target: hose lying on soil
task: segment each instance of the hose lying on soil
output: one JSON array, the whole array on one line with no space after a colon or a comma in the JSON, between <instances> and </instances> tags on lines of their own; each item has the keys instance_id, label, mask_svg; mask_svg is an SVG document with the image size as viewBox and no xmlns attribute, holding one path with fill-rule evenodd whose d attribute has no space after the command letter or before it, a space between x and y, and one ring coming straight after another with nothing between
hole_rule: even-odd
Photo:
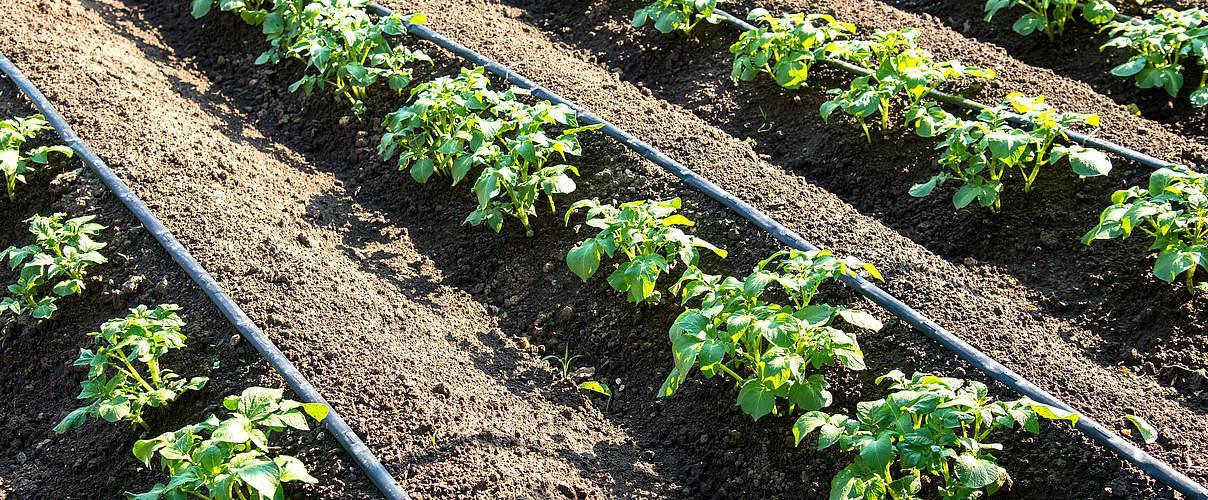
<instances>
[{"instance_id":1,"label":"hose lying on soil","mask_svg":"<svg viewBox=\"0 0 1208 500\"><path fill-rule=\"evenodd\" d=\"M571 107L584 125L602 125L602 131L628 147L724 205L791 247L805 251L819 250L798 234L732 194L637 138L578 105L561 97L495 61L453 41L422 25L405 22L408 34L433 43L489 71L530 92L535 97ZM1035 401L1070 411L1076 410L977 349L862 277L854 275L843 275L842 280L862 294L998 381ZM1133 445L1090 417L1082 414L1075 427L1157 479L1192 498L1208 500L1208 490L1185 475ZM369 3L375 14L389 17L394 12L376 3Z\"/></svg>"},{"instance_id":2,"label":"hose lying on soil","mask_svg":"<svg viewBox=\"0 0 1208 500\"><path fill-rule=\"evenodd\" d=\"M367 474L383 495L392 500L410 500L410 498L357 435L349 427L340 416L273 343L230 298L207 272L125 183L120 180L109 167L84 144L40 91L12 63L4 54L0 52L0 70L31 100L62 138L102 180L106 185L139 220L182 268L198 285L247 341L251 343L282 376L290 386L305 402L323 404L330 410L323 422L326 427Z\"/></svg>"},{"instance_id":3,"label":"hose lying on soil","mask_svg":"<svg viewBox=\"0 0 1208 500\"><path fill-rule=\"evenodd\" d=\"M1063 133L1071 140L1081 145L1112 153L1119 156L1156 169L1175 166L1175 164L1109 141L1068 129L1062 129ZM935 99L974 111L980 112L990 107L975 101L959 96L932 89L928 91L928 95ZM869 70L849 62L830 58L819 58L822 63L862 76L868 76L872 74ZM723 10L715 9L713 12L740 30L747 31L756 30L755 26ZM1007 120L1015 125L1033 127L1031 121L1015 114L1007 114Z\"/></svg>"}]
</instances>

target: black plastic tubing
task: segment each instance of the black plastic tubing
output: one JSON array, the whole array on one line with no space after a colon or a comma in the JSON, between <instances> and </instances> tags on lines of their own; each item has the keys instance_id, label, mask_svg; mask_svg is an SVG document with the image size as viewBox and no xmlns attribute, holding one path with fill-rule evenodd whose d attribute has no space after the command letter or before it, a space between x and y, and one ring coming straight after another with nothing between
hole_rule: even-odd
<instances>
[{"instance_id":1,"label":"black plastic tubing","mask_svg":"<svg viewBox=\"0 0 1208 500\"><path fill-rule=\"evenodd\" d=\"M1081 145L1109 152L1155 169L1174 166L1175 164L1115 143L1072 130L1062 128L1062 132L1071 140ZM927 93L935 99L978 112L985 110L988 106L966 98L936 90L931 90ZM840 69L863 76L872 75L869 70L849 62L830 58L821 58L821 62ZM718 9L713 12L738 29L745 31L756 30L755 26L727 12ZM1007 120L1019 126L1032 127L1032 122L1017 115L1009 114Z\"/></svg>"},{"instance_id":2,"label":"black plastic tubing","mask_svg":"<svg viewBox=\"0 0 1208 500\"><path fill-rule=\"evenodd\" d=\"M273 343L231 299L207 272L125 183L74 133L65 120L31 81L22 74L4 54L0 52L0 68L35 105L60 136L101 179L106 185L139 220L182 268L197 284L247 341L252 344L283 377L293 390L306 402L323 404L331 410L322 422L367 474L382 493L390 500L411 500L408 496L368 448L343 420L338 413L316 390Z\"/></svg>"},{"instance_id":3,"label":"black plastic tubing","mask_svg":"<svg viewBox=\"0 0 1208 500\"><path fill-rule=\"evenodd\" d=\"M406 23L410 35L429 41L529 91L536 97L574 108L583 124L602 124L602 131L649 160L667 170L691 186L703 192L791 247L805 251L818 251L816 247L796 233L740 199L644 142L571 101L565 99L493 60L453 41L422 25ZM977 349L862 277L847 274L842 278L845 283L998 381L1035 401L1070 411L1076 410ZM1161 481L1192 498L1208 500L1208 490L1185 475L1133 445L1090 417L1082 414L1075 427ZM390 16L394 11L372 2L371 7L379 16Z\"/></svg>"}]
</instances>

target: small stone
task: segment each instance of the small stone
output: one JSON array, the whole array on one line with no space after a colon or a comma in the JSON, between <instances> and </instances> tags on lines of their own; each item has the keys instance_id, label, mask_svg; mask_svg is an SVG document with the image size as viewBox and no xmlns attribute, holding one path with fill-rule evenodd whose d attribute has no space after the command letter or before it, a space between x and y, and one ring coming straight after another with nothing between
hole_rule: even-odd
<instances>
[{"instance_id":1,"label":"small stone","mask_svg":"<svg viewBox=\"0 0 1208 500\"><path fill-rule=\"evenodd\" d=\"M573 319L574 315L573 310L570 306L563 306L557 314L556 319L559 323L564 323L568 322Z\"/></svg>"},{"instance_id":2,"label":"small stone","mask_svg":"<svg viewBox=\"0 0 1208 500\"><path fill-rule=\"evenodd\" d=\"M576 498L575 492L573 488L568 484L564 482L558 482L556 485L556 489L562 494L568 498Z\"/></svg>"},{"instance_id":3,"label":"small stone","mask_svg":"<svg viewBox=\"0 0 1208 500\"><path fill-rule=\"evenodd\" d=\"M29 460L24 452L19 452L16 457L17 462L20 464L24 464Z\"/></svg>"},{"instance_id":4,"label":"small stone","mask_svg":"<svg viewBox=\"0 0 1208 500\"><path fill-rule=\"evenodd\" d=\"M155 294L161 299L167 297L169 283L167 277L163 277L160 281L156 286L155 290Z\"/></svg>"},{"instance_id":5,"label":"small stone","mask_svg":"<svg viewBox=\"0 0 1208 500\"><path fill-rule=\"evenodd\" d=\"M975 258L971 257L966 257L963 262L966 266L971 266L969 267L977 266L979 263Z\"/></svg>"},{"instance_id":6,"label":"small stone","mask_svg":"<svg viewBox=\"0 0 1208 500\"><path fill-rule=\"evenodd\" d=\"M580 381L586 380L591 378L595 375L596 371L594 367L581 367L573 371L570 376L573 380Z\"/></svg>"},{"instance_id":7,"label":"small stone","mask_svg":"<svg viewBox=\"0 0 1208 500\"><path fill-rule=\"evenodd\" d=\"M346 126L350 124L353 117L349 116L343 116L339 118L338 122L340 126Z\"/></svg>"},{"instance_id":8,"label":"small stone","mask_svg":"<svg viewBox=\"0 0 1208 500\"><path fill-rule=\"evenodd\" d=\"M138 291L142 284L147 279L141 275L136 275L131 277L125 282L122 284L121 289L122 293L129 295L133 294Z\"/></svg>"}]
</instances>

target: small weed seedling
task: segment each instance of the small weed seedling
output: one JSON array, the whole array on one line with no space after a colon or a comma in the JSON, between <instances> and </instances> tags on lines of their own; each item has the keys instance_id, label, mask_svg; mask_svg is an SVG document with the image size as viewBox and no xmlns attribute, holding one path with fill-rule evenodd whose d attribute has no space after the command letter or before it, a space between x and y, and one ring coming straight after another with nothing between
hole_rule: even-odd
<instances>
[{"instance_id":1,"label":"small weed seedling","mask_svg":"<svg viewBox=\"0 0 1208 500\"><path fill-rule=\"evenodd\" d=\"M16 296L0 298L0 313L9 312L18 315L29 312L33 318L42 319L50 318L57 309L55 303L58 298L80 293L84 288L84 277L89 266L107 261L99 252L106 244L92 240L105 226L90 222L96 217L92 216L80 217L61 222L64 214L58 213L48 217L35 216L25 221L30 223L29 230L36 236L36 244L19 248L11 246L0 253L0 262L7 258L11 269L21 268L18 282L8 286L8 291ZM43 295L43 285L52 284L51 295Z\"/></svg>"},{"instance_id":2,"label":"small weed seedling","mask_svg":"<svg viewBox=\"0 0 1208 500\"><path fill-rule=\"evenodd\" d=\"M703 20L715 25L723 19L713 12L716 8L717 0L656 0L647 6L635 11L631 24L635 27L640 27L653 20L655 28L663 33L669 33L678 29L688 32Z\"/></svg>"},{"instance_id":3,"label":"small weed seedling","mask_svg":"<svg viewBox=\"0 0 1208 500\"><path fill-rule=\"evenodd\" d=\"M890 380L892 393L885 399L858 403L856 419L814 411L805 413L794 423L793 432L797 443L815 430L819 431L818 449L825 449L837 443L843 451L857 451L854 462L836 475L831 482L831 498L877 498L914 499L922 488L924 476L938 487L939 498L954 499L978 498L994 493L1008 481L1010 475L997 462L992 452L1003 448L1001 444L985 442L995 430L1019 427L1034 434L1039 433L1039 417L1077 422L1078 415L1026 399L1010 402L995 401L987 395L987 387L982 383L918 373L909 378L895 370L875 381Z\"/></svg>"},{"instance_id":4,"label":"small weed seedling","mask_svg":"<svg viewBox=\"0 0 1208 500\"><path fill-rule=\"evenodd\" d=\"M17 182L25 184L25 174L33 170L32 164L46 165L49 161L48 154L55 151L70 157L74 154L70 148L60 145L35 148L22 154L21 149L26 141L33 138L40 132L53 129L41 114L27 117L0 121L0 170L4 174L9 202L15 201L15 189Z\"/></svg>"},{"instance_id":5,"label":"small weed seedling","mask_svg":"<svg viewBox=\"0 0 1208 500\"><path fill-rule=\"evenodd\" d=\"M564 349L564 354L560 356L556 355L548 355L542 358L542 361L557 361L560 366L562 378L564 379L568 377L572 363L575 360L582 357L582 355L569 355L569 344L567 344Z\"/></svg>"},{"instance_id":6,"label":"small weed seedling","mask_svg":"<svg viewBox=\"0 0 1208 500\"><path fill-rule=\"evenodd\" d=\"M298 481L313 484L318 481L308 473L304 464L296 458L284 455L271 456L270 434L288 429L308 430L306 415L319 421L327 417L328 409L325 405L283 400L283 390L254 387L245 390L238 396L227 396L223 405L232 413L223 421L213 415L201 423L186 426L175 432L168 432L151 439L136 441L133 451L135 456L150 468L152 456L159 453L161 467L169 471L172 479L166 484L156 484L150 491L140 494L126 494L136 500L182 499L194 497L212 499L284 499L283 483Z\"/></svg>"},{"instance_id":7,"label":"small weed seedling","mask_svg":"<svg viewBox=\"0 0 1208 500\"><path fill-rule=\"evenodd\" d=\"M629 260L622 263L608 278L609 284L616 290L626 294L629 301L634 303L657 302L662 294L655 290L658 277L670 268L676 258L686 266L695 266L700 258L696 248L706 248L724 258L727 253L702 239L687 234L677 226L693 226L695 222L675 213L681 206L680 198L667 201L655 201L647 200L625 203L618 208L591 200L581 200L570 207L565 216L567 225L572 213L581 208L587 208L587 225L601 230L596 236L586 240L568 252L567 263L571 270L585 281L597 272L604 254L611 258L618 250Z\"/></svg>"},{"instance_id":8,"label":"small weed seedling","mask_svg":"<svg viewBox=\"0 0 1208 500\"><path fill-rule=\"evenodd\" d=\"M170 403L186 390L200 390L208 381L208 377L194 377L187 381L170 371L160 367L158 359L171 350L185 347L185 337L179 330L184 324L177 314L180 308L175 305L160 305L154 311L140 305L124 318L111 320L102 325L101 332L89 333L104 344L95 351L84 349L73 365L89 367L88 379L81 384L83 388L78 398L92 400L91 404L74 410L53 429L59 433L81 426L89 416L111 422L126 420L151 430L141 416L145 406L158 407ZM144 365L143 371L136 367L136 363Z\"/></svg>"},{"instance_id":9,"label":"small weed seedling","mask_svg":"<svg viewBox=\"0 0 1208 500\"><path fill-rule=\"evenodd\" d=\"M1208 177L1180 168L1164 168L1150 174L1148 188L1135 187L1117 191L1111 196L1112 204L1100 214L1100 223L1083 236L1083 243L1087 244L1100 239L1128 238L1137 228L1154 239L1148 250L1159 250L1153 270L1153 275L1170 284L1182 274L1188 291L1192 293L1208 293L1208 283L1196 283L1194 277L1197 267L1208 272Z\"/></svg>"}]
</instances>

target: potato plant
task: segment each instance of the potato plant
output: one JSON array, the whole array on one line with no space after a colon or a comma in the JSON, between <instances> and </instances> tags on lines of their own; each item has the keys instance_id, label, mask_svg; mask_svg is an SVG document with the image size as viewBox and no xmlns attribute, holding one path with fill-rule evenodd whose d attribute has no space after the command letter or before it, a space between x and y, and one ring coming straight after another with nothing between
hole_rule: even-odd
<instances>
[{"instance_id":1,"label":"potato plant","mask_svg":"<svg viewBox=\"0 0 1208 500\"><path fill-rule=\"evenodd\" d=\"M688 32L702 20L714 24L721 22L723 18L715 13L716 5L719 0L655 0L650 4L635 11L631 24L635 27L641 27L650 21L654 21L654 27L662 33L669 33L678 29Z\"/></svg>"},{"instance_id":2,"label":"potato plant","mask_svg":"<svg viewBox=\"0 0 1208 500\"><path fill-rule=\"evenodd\" d=\"M985 4L985 21L990 21L999 11L1017 6L1023 7L1028 11L1014 22L1012 28L1018 34L1026 36L1036 32L1044 32L1051 41L1063 34L1067 22L1074 19L1074 10L1081 8L1083 18L1094 24L1104 24L1112 20L1117 12L1114 6L1106 0L1090 0L1083 5L1075 0L988 0Z\"/></svg>"},{"instance_id":3,"label":"potato plant","mask_svg":"<svg viewBox=\"0 0 1208 500\"><path fill-rule=\"evenodd\" d=\"M1023 192L1030 192L1042 167L1067 158L1074 173L1083 178L1108 174L1111 169L1111 161L1100 151L1075 145L1063 146L1053 144L1058 137L1065 137L1065 129L1079 124L1098 126L1097 115L1057 112L1040 99L1011 94L1004 104L984 110L973 121L952 118L941 110L929 109L929 114L917 116L917 126L916 133L923 136L943 134L944 138L937 147L941 152L939 163L949 169L931 177L927 182L914 185L909 192L912 196L925 197L949 180L960 180L963 185L952 195L955 209L962 209L975 202L996 212L1001 206L1001 195L1007 175L1015 171L1020 172ZM1026 132L1006 122L1012 111L1030 121L1034 127Z\"/></svg>"},{"instance_id":4,"label":"potato plant","mask_svg":"<svg viewBox=\"0 0 1208 500\"><path fill-rule=\"evenodd\" d=\"M205 16L217 2L222 10L234 12L251 25L260 26L272 47L257 58L255 64L277 63L283 59L293 58L302 61L310 72L289 86L291 93L301 89L308 95L316 88L322 89L329 85L348 99L355 114L359 116L365 112L364 100L368 88L380 81L385 81L391 89L400 93L410 84L412 71L408 66L417 61L432 61L424 52L390 44L386 37L407 34L404 20L414 23L425 22L424 16L418 14L405 18L397 13L374 21L365 10L369 0L281 0L273 2L271 10L265 10L263 2L243 0L194 0L193 16Z\"/></svg>"},{"instance_id":5,"label":"potato plant","mask_svg":"<svg viewBox=\"0 0 1208 500\"><path fill-rule=\"evenodd\" d=\"M1208 27L1205 23L1208 13L1199 9L1189 9L1182 11L1162 9L1152 19L1110 22L1104 28L1113 37L1099 49L1113 48L1130 49L1134 55L1127 61L1112 69L1112 74L1124 77L1133 77L1139 88L1162 88L1172 97L1176 97L1184 85L1183 62L1194 58L1201 68L1201 77L1199 83L1190 93L1190 100L1194 106L1199 107L1208 104L1208 70Z\"/></svg>"},{"instance_id":6,"label":"potato plant","mask_svg":"<svg viewBox=\"0 0 1208 500\"><path fill-rule=\"evenodd\" d=\"M768 74L782 87L796 89L805 86L812 66L824 57L829 43L854 33L856 28L852 24L840 22L830 15L801 13L778 17L773 16L763 9L753 9L746 18L766 25L743 33L729 50L735 56L731 76L734 81L750 81L762 72Z\"/></svg>"},{"instance_id":7,"label":"potato plant","mask_svg":"<svg viewBox=\"0 0 1208 500\"><path fill-rule=\"evenodd\" d=\"M569 268L585 282L599 269L602 256L613 257L618 251L627 259L606 279L614 289L626 295L628 301L635 303L658 302L662 294L655 289L658 278L678 259L689 270L699 262L698 248L705 248L724 258L727 252L700 238L688 234L676 226L694 226L694 222L674 212L681 208L681 200L677 198L667 201L646 200L624 203L617 207L592 200L582 200L573 204L564 216L567 224L572 213L581 208L586 208L587 225L601 230L597 235L584 241L568 252L566 259Z\"/></svg>"},{"instance_id":8,"label":"potato plant","mask_svg":"<svg viewBox=\"0 0 1208 500\"><path fill-rule=\"evenodd\" d=\"M1126 239L1139 229L1154 239L1148 250L1159 251L1152 273L1161 280L1170 283L1182 276L1188 291L1192 293L1208 293L1208 282L1195 283L1195 273L1198 268L1208 272L1208 178L1204 175L1180 168L1164 168L1151 173L1148 188L1135 187L1117 191L1111 196L1112 204L1101 213L1099 223L1083 237L1083 243L1088 245L1094 240L1119 238Z\"/></svg>"},{"instance_id":9,"label":"potato plant","mask_svg":"<svg viewBox=\"0 0 1208 500\"><path fill-rule=\"evenodd\" d=\"M21 268L18 282L6 287L13 296L0 299L0 313L7 312L17 315L28 313L35 319L49 319L57 309L56 302L58 298L80 293L86 288L83 280L90 265L106 263L106 258L98 252L107 244L93 240L105 226L93 223L94 216L86 216L62 221L64 214L57 213L49 217L35 216L25 221L30 224L29 231L35 235L36 243L20 248L11 246L0 253L0 262L7 258L11 269ZM50 294L44 296L46 285L51 285Z\"/></svg>"},{"instance_id":10,"label":"potato plant","mask_svg":"<svg viewBox=\"0 0 1208 500\"><path fill-rule=\"evenodd\" d=\"M473 190L478 200L478 207L462 222L476 226L484 222L497 232L501 230L504 215L518 218L529 237L534 233L528 218L536 213L536 203L543 194L547 199L552 213L555 209L553 195L574 192L576 184L569 174L579 175L576 167L565 164L546 165L556 156L564 161L567 155L581 156L582 149L577 136L580 132L598 129L603 125L579 126L575 111L564 105L555 105L545 101L531 105L513 100L502 102L491 110L495 115L507 122L504 126L509 132L501 136L503 147L500 154L491 157L474 185ZM568 126L553 136L549 135L543 129L547 126Z\"/></svg>"},{"instance_id":11,"label":"potato plant","mask_svg":"<svg viewBox=\"0 0 1208 500\"><path fill-rule=\"evenodd\" d=\"M1009 481L1009 475L992 454L1003 445L986 441L998 430L1019 428L1038 435L1040 418L1077 421L1078 415L1024 398L1013 402L995 401L982 383L919 373L907 378L900 371L894 370L875 381L891 381L890 393L885 399L858 403L856 418L815 411L806 412L794 424L793 431L797 445L808 434L819 431L818 448L824 449L837 444L843 451L857 451L854 461L832 478L830 499L918 499L924 482L937 488L937 498L968 499L993 494Z\"/></svg>"},{"instance_id":12,"label":"potato plant","mask_svg":"<svg viewBox=\"0 0 1208 500\"><path fill-rule=\"evenodd\" d=\"M449 177L455 186L472 168L483 164L500 152L495 140L509 123L484 113L507 101L515 101L515 89L500 93L489 89L490 81L481 66L472 70L463 68L457 77L443 76L416 86L412 91L412 103L388 115L383 125L386 129L378 149L379 155L385 160L391 160L397 153L399 170L408 169L415 180L424 184L433 174Z\"/></svg>"},{"instance_id":13,"label":"potato plant","mask_svg":"<svg viewBox=\"0 0 1208 500\"><path fill-rule=\"evenodd\" d=\"M875 331L881 328L880 322L866 313L833 306L809 304L819 284L859 268L876 269L853 259L836 259L828 252L779 252L760 263L746 279L708 275L692 267L670 291L682 295L683 304L698 297L702 304L681 313L669 330L675 366L659 390L659 397L674 395L695 366L707 379L721 373L733 378L739 390L737 401L742 410L756 420L770 413L778 413L777 400L787 400L790 413L796 407L810 412L828 406L832 400L825 377L815 371L827 366L840 365L853 370L864 370L865 362L855 335L836 327L836 318L854 326ZM776 282L793 301L793 306L785 307L762 298L768 286Z\"/></svg>"},{"instance_id":14,"label":"potato plant","mask_svg":"<svg viewBox=\"0 0 1208 500\"><path fill-rule=\"evenodd\" d=\"M21 150L26 141L36 136L39 132L53 129L41 114L25 117L21 117L0 121L0 170L4 175L9 202L15 201L15 189L18 182L25 184L25 174L33 170L33 164L47 165L49 153L57 152L70 157L74 154L70 148L60 145L39 147L27 151L23 154Z\"/></svg>"},{"instance_id":15,"label":"potato plant","mask_svg":"<svg viewBox=\"0 0 1208 500\"><path fill-rule=\"evenodd\" d=\"M288 429L309 430L305 415L320 421L327 417L328 409L325 405L284 400L282 389L254 387L244 390L240 395L225 398L224 407L232 412L225 420L212 415L203 422L186 426L174 432L167 432L151 439L136 441L133 450L134 455L149 467L153 456L158 452L160 467L169 471L171 478L167 483L157 484L144 494L126 494L134 500L181 499L195 497L213 499L284 499L283 483L298 481L313 484L318 481L309 474L301 461L291 456L273 454L269 442L272 433Z\"/></svg>"},{"instance_id":16,"label":"potato plant","mask_svg":"<svg viewBox=\"0 0 1208 500\"><path fill-rule=\"evenodd\" d=\"M827 92L835 97L821 105L820 112L825 121L836 109L855 118L870 142L871 136L865 119L879 113L883 131L890 128L891 103L901 94L905 95L905 106L907 110L923 105L923 98L946 81L966 76L993 79L993 71L965 65L957 61L936 61L930 52L916 47L920 33L916 28L896 31L876 31L869 40L842 40L831 43L827 50L828 56L851 61L868 69L872 74L854 79L847 90L833 88Z\"/></svg>"},{"instance_id":17,"label":"potato plant","mask_svg":"<svg viewBox=\"0 0 1208 500\"><path fill-rule=\"evenodd\" d=\"M89 367L88 379L83 382L79 399L91 400L90 404L72 411L53 429L59 434L83 425L89 416L111 422L125 420L150 430L142 415L144 408L166 406L186 390L200 390L208 381L208 377L194 377L186 381L175 373L160 366L159 359L173 349L185 347L185 336L179 332L184 323L177 314L178 305L159 305L154 311L142 305L135 308L125 317L104 322L100 331L88 334L102 343L95 352L90 349L83 350L73 365Z\"/></svg>"}]
</instances>

